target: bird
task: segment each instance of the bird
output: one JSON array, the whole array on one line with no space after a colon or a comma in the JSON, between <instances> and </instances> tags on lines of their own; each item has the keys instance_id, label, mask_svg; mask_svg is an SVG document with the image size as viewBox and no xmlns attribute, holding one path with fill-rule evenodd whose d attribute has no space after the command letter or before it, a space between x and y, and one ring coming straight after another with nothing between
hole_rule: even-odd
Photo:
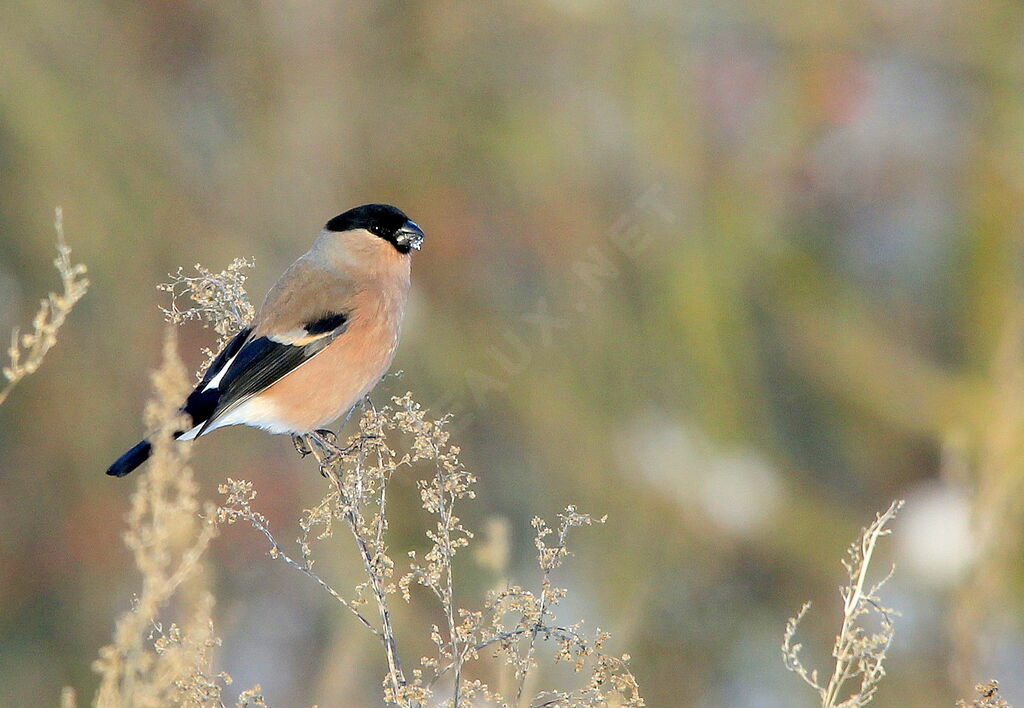
<instances>
[{"instance_id":1,"label":"bird","mask_svg":"<svg viewBox=\"0 0 1024 708\"><path fill-rule=\"evenodd\" d=\"M410 287L412 251L421 249L425 232L401 210L388 204L366 204L349 210L327 221L309 250L288 267L268 293L252 322L235 335L216 356L181 409L193 426L174 435L178 440L192 440L222 427L244 424L275 433L290 433L296 441L352 410L388 371L395 355ZM122 455L106 470L109 476L124 477L145 462L152 453L151 443L144 439Z\"/></svg>"}]
</instances>

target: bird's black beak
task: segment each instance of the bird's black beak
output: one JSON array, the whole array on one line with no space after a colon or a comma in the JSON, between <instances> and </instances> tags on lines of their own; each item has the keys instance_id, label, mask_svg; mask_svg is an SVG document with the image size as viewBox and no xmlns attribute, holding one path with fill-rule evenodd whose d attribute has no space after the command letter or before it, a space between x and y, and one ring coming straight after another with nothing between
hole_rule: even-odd
<instances>
[{"instance_id":1,"label":"bird's black beak","mask_svg":"<svg viewBox=\"0 0 1024 708\"><path fill-rule=\"evenodd\" d=\"M421 228L417 224L411 220L407 220L405 224L395 232L395 243L401 247L418 250L421 248L425 235Z\"/></svg>"}]
</instances>

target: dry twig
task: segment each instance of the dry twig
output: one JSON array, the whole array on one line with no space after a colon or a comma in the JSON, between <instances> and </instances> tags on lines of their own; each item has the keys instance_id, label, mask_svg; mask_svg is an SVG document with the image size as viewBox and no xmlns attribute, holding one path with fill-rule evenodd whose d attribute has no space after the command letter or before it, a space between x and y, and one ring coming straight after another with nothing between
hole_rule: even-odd
<instances>
[{"instance_id":1,"label":"dry twig","mask_svg":"<svg viewBox=\"0 0 1024 708\"><path fill-rule=\"evenodd\" d=\"M100 708L184 705L215 708L223 706L222 689L231 682L230 676L213 670L213 650L220 645L211 621L214 598L205 585L201 559L217 531L214 505L207 504L200 515L197 487L188 463L188 446L177 443L172 436L181 427L179 403L189 388L185 370L178 357L173 337L169 333L164 350L164 363L154 376L155 397L146 407L146 419L154 446L153 457L147 473L139 476L132 498L125 541L132 553L143 583L130 608L117 620L112 643L102 649L94 667L101 678L94 704ZM161 618L168 604L181 595L184 621L167 623ZM261 706L263 702L258 687L243 693L236 706ZM72 693L64 697L66 707L75 705Z\"/></svg>"},{"instance_id":2,"label":"dry twig","mask_svg":"<svg viewBox=\"0 0 1024 708\"><path fill-rule=\"evenodd\" d=\"M957 701L957 708L1011 708L1010 704L999 695L999 683L994 679L985 684L979 684L975 686L975 690L978 695L969 703L962 699Z\"/></svg>"},{"instance_id":3,"label":"dry twig","mask_svg":"<svg viewBox=\"0 0 1024 708\"><path fill-rule=\"evenodd\" d=\"M884 661L894 634L892 619L897 613L883 605L877 593L892 575L893 569L881 581L869 586L866 579L871 559L878 540L891 532L886 526L903 506L903 500L893 502L885 512L877 515L873 523L863 530L860 539L850 545L843 563L848 575L848 582L839 589L844 605L844 620L833 648L834 667L827 684L821 685L817 670L807 670L799 655L802 645L793 642L798 625L810 607L810 603L805 603L796 616L787 622L782 647L783 657L786 668L795 673L818 692L822 708L858 708L868 705L873 698L885 673ZM862 617L876 615L881 629L873 634L863 626ZM843 699L843 688L847 681L860 678L859 688Z\"/></svg>"},{"instance_id":4,"label":"dry twig","mask_svg":"<svg viewBox=\"0 0 1024 708\"><path fill-rule=\"evenodd\" d=\"M51 292L42 302L32 322L33 332L22 334L18 327L12 331L10 344L8 348L9 364L1 370L7 380L6 386L0 390L0 405L4 402L15 386L24 378L37 370L49 350L56 344L58 331L75 305L87 292L90 283L84 276L87 268L81 264L71 264L70 249L65 240L61 207L56 207L54 224L57 235L57 257L54 261L54 265L61 277L62 293Z\"/></svg>"},{"instance_id":5,"label":"dry twig","mask_svg":"<svg viewBox=\"0 0 1024 708\"><path fill-rule=\"evenodd\" d=\"M298 561L285 553L268 529L265 518L251 508L255 492L247 481L230 480L223 490L229 496L219 511L219 518L228 523L245 520L266 536L271 545L271 555L310 577L350 611L381 640L388 667L384 680L385 701L402 706L424 706L434 695L439 680L451 681L450 700L437 704L461 708L477 705L515 706L523 697L508 701L479 680L467 680L463 668L488 648L515 668L521 695L527 674L535 667L538 638L555 642L555 661L569 661L577 671L591 664L590 678L584 686L574 691L552 690L536 694L527 705L570 707L618 705L635 708L643 705L637 684L627 666L628 656L612 656L603 651L609 635L598 630L593 639L584 635L580 625L557 625L552 609L567 593L553 585L550 575L569 554L567 542L570 529L603 521L569 508L560 517L556 546L547 546L544 539L553 532L540 518L534 521L539 564L542 571L541 590L536 594L515 585L489 595L481 612L457 606L454 559L459 550L468 546L474 535L462 523L456 511L457 503L474 498L476 478L461 465L458 447L450 444L445 418L433 420L407 393L379 410L368 405L360 421L360 431L343 447L320 435L308 436L308 444L329 484L325 498L302 515ZM424 553L409 552L410 568L396 583L386 540L388 482L399 469L429 461L434 474L417 482L422 505L434 520L425 532L431 547ZM400 657L390 605L391 596L398 590L407 601L412 601L412 585L423 585L440 605L446 627L431 626L429 632L438 656L420 658L419 667L407 672ZM339 520L355 542L366 578L347 599L313 571L312 542L331 537ZM395 432L410 438L410 453L398 454L390 441ZM358 609L372 600L379 612L373 625Z\"/></svg>"},{"instance_id":6,"label":"dry twig","mask_svg":"<svg viewBox=\"0 0 1024 708\"><path fill-rule=\"evenodd\" d=\"M212 348L204 348L201 353L207 358L197 371L196 375L199 379L234 334L246 327L256 314L243 285L247 279L246 271L254 267L253 259L237 258L218 274L199 264L193 266L198 275L192 276L185 275L182 268L170 275L170 282L158 285L157 290L170 293L171 300L168 307L161 309L167 321L177 325L189 321L199 321L212 328L218 334L218 340ZM179 299L186 296L194 303L186 309L179 309Z\"/></svg>"}]
</instances>

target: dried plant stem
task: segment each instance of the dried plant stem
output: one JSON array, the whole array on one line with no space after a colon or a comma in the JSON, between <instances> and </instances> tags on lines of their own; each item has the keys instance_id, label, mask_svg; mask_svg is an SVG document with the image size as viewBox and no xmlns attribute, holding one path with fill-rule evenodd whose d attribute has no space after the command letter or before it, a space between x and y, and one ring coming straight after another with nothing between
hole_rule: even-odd
<instances>
[{"instance_id":1,"label":"dried plant stem","mask_svg":"<svg viewBox=\"0 0 1024 708\"><path fill-rule=\"evenodd\" d=\"M537 634L544 628L543 623L549 610L548 605L548 599L552 585L550 575L553 567L542 564L542 588L540 600L540 606L536 622L530 630L530 639L526 656L523 661L516 693L515 704L520 705L527 678L533 665ZM560 531L558 549L564 552L566 543L567 527L563 527Z\"/></svg>"},{"instance_id":2,"label":"dried plant stem","mask_svg":"<svg viewBox=\"0 0 1024 708\"><path fill-rule=\"evenodd\" d=\"M146 416L154 446L153 459L147 474L139 477L128 518L129 526L125 539L141 575L141 588L130 610L122 614L116 624L113 642L102 649L95 667L102 679L93 705L103 708L134 706L145 708L174 704L191 705L220 705L221 690L230 678L212 673L212 648L220 642L214 635L210 619L214 598L206 591L201 565L203 555L218 532L213 505L201 507L196 497L198 488L187 462L188 447L178 445L171 436L180 426L178 404L187 389L186 373L177 355L173 337L168 337L164 350L164 364L154 377L156 397L147 407ZM166 628L159 615L181 588L188 586L190 602L185 602L188 617L183 627L173 622Z\"/></svg>"},{"instance_id":3,"label":"dried plant stem","mask_svg":"<svg viewBox=\"0 0 1024 708\"><path fill-rule=\"evenodd\" d=\"M528 676L535 663L534 658L537 636L541 631L550 636L551 630L546 624L549 615L554 618L549 607L560 599L562 592L554 587L551 580L551 572L560 566L563 560L569 553L567 546L569 532L572 528L595 523L605 523L605 518L596 519L587 514L579 514L573 506L569 506L560 517L556 546L548 547L543 539L553 532L542 519L536 518L532 522L536 530L535 545L538 551L538 562L542 572L542 584L537 613L534 621L529 629L530 640L525 657L518 662L517 672L519 679L516 692L515 705L520 705ZM585 644L576 632L571 630L566 640L571 644Z\"/></svg>"},{"instance_id":4,"label":"dried plant stem","mask_svg":"<svg viewBox=\"0 0 1024 708\"><path fill-rule=\"evenodd\" d=\"M539 631L547 635L555 636L567 642L578 643L586 640L569 627L557 626L545 626L539 627L533 626L501 633L487 640L477 643L464 652L464 656L470 652L477 653L496 645L502 644L526 634L535 634ZM455 661L437 670L428 687L432 687L441 677L455 667Z\"/></svg>"},{"instance_id":5,"label":"dried plant stem","mask_svg":"<svg viewBox=\"0 0 1024 708\"><path fill-rule=\"evenodd\" d=\"M264 534L271 545L270 555L281 560L294 569L309 577L317 583L356 617L359 622L372 632L376 636L380 636L378 631L366 617L350 602L339 593L326 581L311 568L308 557L302 564L290 557L273 535L262 516L255 513L245 518L254 528Z\"/></svg>"},{"instance_id":6,"label":"dried plant stem","mask_svg":"<svg viewBox=\"0 0 1024 708\"><path fill-rule=\"evenodd\" d=\"M396 696L401 694L407 683L400 659L386 591L376 565L375 553L371 549L363 536L355 505L347 501L342 481L338 475L335 464L347 451L339 448L330 440L315 431L306 436L315 443L310 448L322 472L332 483L344 509L343 517L354 538L376 602L381 621L381 630L374 633L383 641L389 669L389 677ZM381 548L380 544L383 534L385 503L385 486L382 484L379 499L379 512L375 530L376 548ZM409 706L419 706L410 701Z\"/></svg>"},{"instance_id":7,"label":"dried plant stem","mask_svg":"<svg viewBox=\"0 0 1024 708\"><path fill-rule=\"evenodd\" d=\"M796 616L788 621L783 639L782 650L785 665L819 693L822 708L860 708L871 702L885 673L884 662L894 634L894 626L890 618L896 612L883 606L878 596L879 589L892 577L892 569L880 582L867 586L867 574L878 540L891 532L886 527L903 505L902 500L893 502L885 512L878 514L873 522L863 530L859 539L850 546L843 564L850 581L839 589L843 600L844 619L833 648L834 667L827 685L823 686L819 683L817 670L807 670L799 655L802 646L794 641L797 628L811 605L805 602ZM872 613L877 614L882 629L872 635L862 625L860 618ZM846 682L857 677L861 680L858 689L844 699L842 693Z\"/></svg>"},{"instance_id":8,"label":"dried plant stem","mask_svg":"<svg viewBox=\"0 0 1024 708\"><path fill-rule=\"evenodd\" d=\"M373 593L376 600L382 624L380 634L384 642L392 685L397 695L406 682L398 652L397 643L385 592L380 577L373 571L374 565L374 559L364 539L360 536L354 511L346 512L345 518L355 538L365 569L369 575Z\"/></svg>"},{"instance_id":9,"label":"dried plant stem","mask_svg":"<svg viewBox=\"0 0 1024 708\"><path fill-rule=\"evenodd\" d=\"M965 699L958 700L956 704L957 708L1011 708L1010 704L999 695L999 682L993 679L984 684L977 684L974 691L978 694L969 705Z\"/></svg>"},{"instance_id":10,"label":"dried plant stem","mask_svg":"<svg viewBox=\"0 0 1024 708\"><path fill-rule=\"evenodd\" d=\"M878 539L887 533L884 526L896 515L903 502L894 502L887 511L877 517L860 539L861 557L855 583L851 589L844 589L844 621L836 642L835 654L837 658L852 656L847 638L853 636L853 630L857 615L857 610L866 599L864 592L866 576ZM838 660L836 664L824 699L827 705L834 705L841 689L854 667L850 660Z\"/></svg>"},{"instance_id":11,"label":"dried plant stem","mask_svg":"<svg viewBox=\"0 0 1024 708\"><path fill-rule=\"evenodd\" d=\"M89 282L84 276L86 268L83 264L73 265L70 260L70 249L65 240L61 207L56 207L54 226L56 231L58 256L53 263L61 277L62 293L51 292L41 303L32 323L33 329L32 333L22 334L18 328L13 329L8 352L10 363L2 369L3 376L7 381L6 386L0 390L0 406L4 402L16 385L23 379L37 370L47 353L56 343L56 334L77 302L87 293Z\"/></svg>"},{"instance_id":12,"label":"dried plant stem","mask_svg":"<svg viewBox=\"0 0 1024 708\"><path fill-rule=\"evenodd\" d=\"M445 564L445 583L438 588L440 600L447 620L451 655L454 672L453 704L454 708L459 708L461 700L462 670L466 653L464 649L460 649L455 617L452 560L454 553L454 548L451 530L457 522L454 516L453 508L456 500L453 492L449 491L440 495L437 511L440 522L438 526L441 539L439 547L447 560ZM436 445L431 444L434 457L439 457L441 452ZM443 473L440 467L439 474Z\"/></svg>"},{"instance_id":13,"label":"dried plant stem","mask_svg":"<svg viewBox=\"0 0 1024 708\"><path fill-rule=\"evenodd\" d=\"M454 708L459 708L461 696L462 678L462 669L465 658L464 652L460 651L459 646L454 613L452 592L453 584L451 565L449 563L446 573L446 584L449 591L444 594L443 603L448 625L451 649L454 660L454 678L453 701ZM450 539L445 532L445 542L450 544Z\"/></svg>"},{"instance_id":14,"label":"dried plant stem","mask_svg":"<svg viewBox=\"0 0 1024 708\"><path fill-rule=\"evenodd\" d=\"M365 406L359 434L350 438L346 447L336 444L334 433L309 433L296 443L300 452L313 455L328 484L326 493L317 505L304 511L300 524L301 560L288 558L273 538L264 518L250 507L256 493L249 482L229 479L221 490L228 498L217 514L222 521L247 520L269 540L272 554L329 588L312 570L312 541L330 538L343 524L352 536L366 576L346 605L355 609L373 600L380 616L379 629L373 631L385 649L387 668L383 681L385 703L414 708L424 706L434 696L433 687L443 676L451 679L450 697L437 705L453 708L487 705L511 708L512 704L479 680L466 680L462 667L490 647L522 676L538 650L537 634L555 641L555 662L567 661L579 672L588 662L594 667L587 683L574 691L547 691L534 696L531 704L568 708L643 707L636 680L628 670L628 656L615 657L602 651L609 634L598 629L592 639L581 634L580 624L556 627L552 610L567 592L552 585L550 575L569 553L566 547L569 528L603 522L567 506L557 530L557 546L547 547L542 539L556 532L540 519L534 519L539 565L544 572L542 592L536 594L515 585L490 593L482 612L456 607L454 557L474 537L455 513L458 501L474 498L476 478L459 461L459 447L450 444L446 417L431 420L408 393L380 410ZM388 499L386 488L396 470L423 460L433 464L433 474L416 480L422 506L432 520L424 533L430 544L426 552L409 551L409 570L394 584L394 567L386 542ZM401 660L389 597L400 589L403 598L410 602L413 583L428 588L446 617L447 633L434 624L429 631L438 656L420 658L419 666L406 671ZM409 437L409 451L400 455L388 441L392 430ZM529 636L532 649L524 661L525 643Z\"/></svg>"},{"instance_id":15,"label":"dried plant stem","mask_svg":"<svg viewBox=\"0 0 1024 708\"><path fill-rule=\"evenodd\" d=\"M158 285L158 290L171 294L169 307L160 307L167 321L176 324L192 321L198 321L213 328L219 337L213 348L203 348L206 360L196 373L198 379L231 338L251 322L255 314L255 308L249 300L244 287L248 270L254 267L252 259L236 258L223 270L217 273L198 264L194 266L197 276L186 276L181 267L170 276L170 282ZM179 307L179 299L187 296L194 304L185 310Z\"/></svg>"}]
</instances>

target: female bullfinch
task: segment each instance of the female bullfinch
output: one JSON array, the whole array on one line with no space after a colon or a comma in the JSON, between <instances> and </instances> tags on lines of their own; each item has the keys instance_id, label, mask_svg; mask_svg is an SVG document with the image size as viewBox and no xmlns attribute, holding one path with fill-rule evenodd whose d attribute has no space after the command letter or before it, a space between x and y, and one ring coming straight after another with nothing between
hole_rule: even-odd
<instances>
[{"instance_id":1,"label":"female bullfinch","mask_svg":"<svg viewBox=\"0 0 1024 708\"><path fill-rule=\"evenodd\" d=\"M191 418L192 427L175 436L188 441L223 426L249 424L275 433L307 434L340 417L366 396L387 371L395 354L410 285L410 253L421 248L425 233L400 210L390 205L370 204L352 209L328 221L309 250L287 269L267 295L252 324L237 334L216 357L181 410ZM151 444L144 440L129 450L110 466L106 474L121 477L131 472L151 455Z\"/></svg>"}]
</instances>

